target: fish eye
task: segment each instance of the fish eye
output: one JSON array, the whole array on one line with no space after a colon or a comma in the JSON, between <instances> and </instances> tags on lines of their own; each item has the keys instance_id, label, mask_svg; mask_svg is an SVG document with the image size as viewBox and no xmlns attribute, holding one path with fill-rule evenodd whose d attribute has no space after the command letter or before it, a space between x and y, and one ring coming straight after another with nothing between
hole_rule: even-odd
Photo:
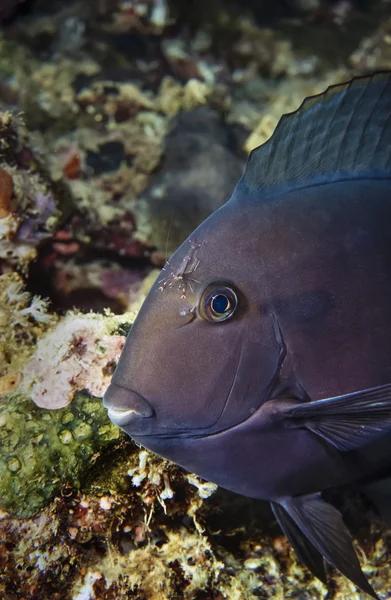
<instances>
[{"instance_id":1,"label":"fish eye","mask_svg":"<svg viewBox=\"0 0 391 600\"><path fill-rule=\"evenodd\" d=\"M225 284L210 284L205 290L202 296L199 307L201 316L205 319L212 322L222 322L232 317L238 305L238 298L233 288Z\"/></svg>"}]
</instances>

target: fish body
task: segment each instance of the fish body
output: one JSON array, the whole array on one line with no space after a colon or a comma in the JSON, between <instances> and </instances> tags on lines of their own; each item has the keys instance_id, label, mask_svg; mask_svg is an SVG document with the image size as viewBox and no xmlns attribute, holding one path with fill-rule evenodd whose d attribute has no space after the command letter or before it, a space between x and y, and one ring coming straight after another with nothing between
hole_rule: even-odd
<instances>
[{"instance_id":1,"label":"fish body","mask_svg":"<svg viewBox=\"0 0 391 600\"><path fill-rule=\"evenodd\" d=\"M323 490L371 476L385 469L391 476L391 344L388 331L391 320L391 80L389 74L379 74L330 88L323 94L306 100L295 114L284 116L271 139L251 154L245 172L228 203L211 215L172 256L151 290L133 326L104 401L111 419L142 445L225 488L254 498L270 499L275 515L301 559L320 579L325 580L323 556L373 597L377 597L362 572L340 513L320 497ZM378 484L376 494L389 489Z\"/></svg>"}]
</instances>

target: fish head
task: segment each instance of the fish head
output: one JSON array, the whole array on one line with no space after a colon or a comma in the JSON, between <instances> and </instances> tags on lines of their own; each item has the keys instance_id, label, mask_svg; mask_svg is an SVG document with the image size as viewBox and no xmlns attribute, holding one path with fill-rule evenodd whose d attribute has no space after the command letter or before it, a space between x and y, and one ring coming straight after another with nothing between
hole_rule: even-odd
<instances>
[{"instance_id":1,"label":"fish head","mask_svg":"<svg viewBox=\"0 0 391 600\"><path fill-rule=\"evenodd\" d=\"M267 308L267 292L256 246L256 232L252 233L253 221L247 211L239 211L229 202L201 224L168 261L152 287L131 329L111 383L103 399L111 420L133 437L140 439L146 436L205 436L234 426L251 416L267 397L279 366L281 355L281 346L272 316Z\"/></svg>"}]
</instances>

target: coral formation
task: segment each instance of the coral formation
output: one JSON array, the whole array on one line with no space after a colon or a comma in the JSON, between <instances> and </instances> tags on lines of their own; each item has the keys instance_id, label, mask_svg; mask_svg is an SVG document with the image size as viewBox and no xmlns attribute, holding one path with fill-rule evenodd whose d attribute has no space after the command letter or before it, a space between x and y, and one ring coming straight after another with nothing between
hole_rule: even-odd
<instances>
[{"instance_id":1,"label":"coral formation","mask_svg":"<svg viewBox=\"0 0 391 600\"><path fill-rule=\"evenodd\" d=\"M391 68L391 18L384 21L378 29L371 35L363 39L359 46L352 54L350 58L350 62L355 69L366 70L386 70Z\"/></svg>"},{"instance_id":2,"label":"coral formation","mask_svg":"<svg viewBox=\"0 0 391 600\"><path fill-rule=\"evenodd\" d=\"M5 169L1 169L0 172L0 219L3 219L9 216L12 211L12 203L11 201L13 193L13 180L11 176Z\"/></svg>"},{"instance_id":3,"label":"coral formation","mask_svg":"<svg viewBox=\"0 0 391 600\"><path fill-rule=\"evenodd\" d=\"M70 199L65 188L61 189L47 174L46 169L39 157L34 156L29 147L29 136L20 118L15 117L9 112L0 112L0 261L9 266L15 266L22 270L26 271L29 263L36 258L39 245L46 239L52 235L60 220L69 207Z\"/></svg>"},{"instance_id":4,"label":"coral formation","mask_svg":"<svg viewBox=\"0 0 391 600\"><path fill-rule=\"evenodd\" d=\"M38 406L49 409L62 408L71 402L76 392L84 389L93 396L102 396L110 381L117 360L123 348L125 339L123 335L113 334L122 324L128 322L128 316L124 318L95 315L80 315L70 312L60 322L38 341L32 357L23 367L23 389Z\"/></svg>"},{"instance_id":5,"label":"coral formation","mask_svg":"<svg viewBox=\"0 0 391 600\"><path fill-rule=\"evenodd\" d=\"M37 340L47 329L51 325L57 321L57 317L48 312L48 302L39 297L31 295L25 288L23 279L16 272L9 272L0 275L0 375L1 381L9 381L21 374L22 366L30 355ZM6 392L3 384L3 394Z\"/></svg>"},{"instance_id":6,"label":"coral formation","mask_svg":"<svg viewBox=\"0 0 391 600\"><path fill-rule=\"evenodd\" d=\"M76 485L82 472L95 461L101 449L121 439L121 433L108 420L100 399L94 399L94 394L101 396L108 383L125 340L124 335L135 315L79 315L73 312L60 320L48 311L48 302L27 292L20 275L10 272L0 276L0 395L2 400L0 408L0 506L20 514L29 515L42 506L66 480ZM42 412L31 401L42 407L53 409L63 408L73 400L70 409Z\"/></svg>"},{"instance_id":7,"label":"coral formation","mask_svg":"<svg viewBox=\"0 0 391 600\"><path fill-rule=\"evenodd\" d=\"M77 394L70 408L51 412L42 412L30 399L14 391L8 394L0 405L0 507L20 516L30 516L46 504L49 499L67 485L78 488L85 477L86 468L90 468L104 449L119 443L122 433L109 423L104 409L100 401L82 393Z\"/></svg>"},{"instance_id":8,"label":"coral formation","mask_svg":"<svg viewBox=\"0 0 391 600\"><path fill-rule=\"evenodd\" d=\"M58 498L37 515L21 521L3 514L0 523L0 565L7 577L0 577L0 591L5 598L13 599L16 589L28 598L47 597L69 600L103 600L119 598L158 599L242 599L299 597L305 600L326 600L331 595L324 585L310 576L299 564L286 539L259 523L268 519L251 501L239 500L220 492L211 497L209 510L199 497L196 489L189 486L180 471L156 459L149 474L135 487L134 470L137 466L137 453L132 453L113 464L112 479L107 483L95 482L89 490L81 493L71 488L64 488ZM365 563L368 576L375 576L375 588L387 590L390 584L390 572L387 566L387 546L381 539L382 533L375 517L371 515L372 526L364 522L365 545L356 547ZM333 574L333 597L365 600L365 594L357 592L342 576ZM166 498L162 506L157 495L163 496L165 486L154 478L156 473L170 482L173 498ZM202 532L197 531L193 521L194 507L198 519L203 522ZM352 509L360 512L364 508L353 498ZM116 489L113 476L121 480L121 487ZM150 469L144 464L141 471ZM128 467L130 471L130 477L125 474Z\"/></svg>"}]
</instances>

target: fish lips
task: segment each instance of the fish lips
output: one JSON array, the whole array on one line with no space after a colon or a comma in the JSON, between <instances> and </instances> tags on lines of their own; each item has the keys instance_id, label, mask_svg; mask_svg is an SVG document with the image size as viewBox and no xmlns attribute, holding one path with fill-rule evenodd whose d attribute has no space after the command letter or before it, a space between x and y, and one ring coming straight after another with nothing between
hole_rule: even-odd
<instances>
[{"instance_id":1,"label":"fish lips","mask_svg":"<svg viewBox=\"0 0 391 600\"><path fill-rule=\"evenodd\" d=\"M111 421L117 426L122 428L126 427L135 421L141 419L145 419L154 416L155 411L146 399L136 392L120 386L111 382L103 397L103 404L108 411L108 415Z\"/></svg>"}]
</instances>

